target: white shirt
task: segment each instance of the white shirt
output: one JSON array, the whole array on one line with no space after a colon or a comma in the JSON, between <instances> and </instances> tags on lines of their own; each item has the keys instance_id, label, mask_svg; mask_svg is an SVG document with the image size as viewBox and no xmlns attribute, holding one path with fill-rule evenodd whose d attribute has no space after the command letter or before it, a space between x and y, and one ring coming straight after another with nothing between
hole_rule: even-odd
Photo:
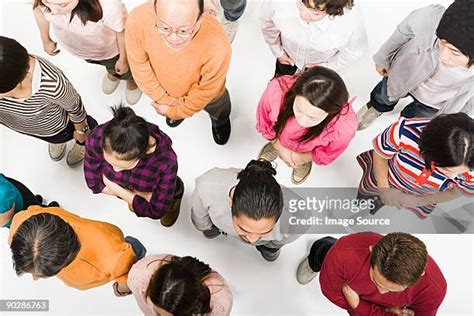
<instances>
[{"instance_id":1,"label":"white shirt","mask_svg":"<svg viewBox=\"0 0 474 316\"><path fill-rule=\"evenodd\" d=\"M285 52L292 58L299 69L304 69L305 65L314 63L318 64L322 63L327 67L337 71L362 57L368 50L368 41L361 9L356 6L349 10L345 9L343 16L332 17L328 16L317 22L305 22L300 18L297 4L297 0L264 0L261 9L260 18L263 35L272 52L276 58L281 57Z\"/></svg>"},{"instance_id":2,"label":"white shirt","mask_svg":"<svg viewBox=\"0 0 474 316\"><path fill-rule=\"evenodd\" d=\"M447 68L443 64L439 63L434 73L411 92L414 98L424 104L437 109L440 109L445 102L455 96L463 85L469 80L474 80L474 70L463 67Z\"/></svg>"}]
</instances>

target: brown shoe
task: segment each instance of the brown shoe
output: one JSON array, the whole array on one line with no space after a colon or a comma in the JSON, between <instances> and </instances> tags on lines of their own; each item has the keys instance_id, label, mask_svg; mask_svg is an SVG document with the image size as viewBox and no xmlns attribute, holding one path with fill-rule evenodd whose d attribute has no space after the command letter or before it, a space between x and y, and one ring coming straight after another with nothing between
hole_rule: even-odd
<instances>
[{"instance_id":1,"label":"brown shoe","mask_svg":"<svg viewBox=\"0 0 474 316\"><path fill-rule=\"evenodd\" d=\"M271 142L268 142L261 150L258 156L258 159L263 159L270 162L274 161L278 156L278 151L276 150Z\"/></svg>"},{"instance_id":2,"label":"brown shoe","mask_svg":"<svg viewBox=\"0 0 474 316\"><path fill-rule=\"evenodd\" d=\"M312 166L312 162L309 162L304 164L297 168L293 169L292 175L291 179L293 183L297 185L303 183L309 175L311 171Z\"/></svg>"},{"instance_id":3,"label":"brown shoe","mask_svg":"<svg viewBox=\"0 0 474 316\"><path fill-rule=\"evenodd\" d=\"M173 203L168 211L165 215L161 217L160 221L163 227L170 227L174 225L174 224L178 218L180 213L181 199L176 199Z\"/></svg>"}]
</instances>

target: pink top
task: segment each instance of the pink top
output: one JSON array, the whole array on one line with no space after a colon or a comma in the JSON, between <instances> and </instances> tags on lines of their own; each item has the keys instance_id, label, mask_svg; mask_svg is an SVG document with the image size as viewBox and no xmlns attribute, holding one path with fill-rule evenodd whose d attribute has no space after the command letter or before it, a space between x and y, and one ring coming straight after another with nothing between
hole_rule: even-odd
<instances>
[{"instance_id":1,"label":"pink top","mask_svg":"<svg viewBox=\"0 0 474 316\"><path fill-rule=\"evenodd\" d=\"M154 304L146 296L146 291L151 278L156 271L157 270L172 257L172 255L166 254L148 256L134 264L129 272L127 283L133 294L143 314L149 316L159 315L154 310ZM210 301L211 313L205 315L214 316L221 316L230 315L233 302L233 297L229 287L223 277L214 270L204 282L205 285L209 288L211 295Z\"/></svg>"},{"instance_id":2,"label":"pink top","mask_svg":"<svg viewBox=\"0 0 474 316\"><path fill-rule=\"evenodd\" d=\"M43 7L43 12L44 16L51 24L58 41L66 50L80 58L94 60L104 60L112 58L119 55L119 50L117 38L117 33L124 31L127 12L125 7L121 0L101 0L100 3L102 7L103 15L102 19L95 23L88 21L84 26L77 14L70 22L70 14L64 15L53 15L50 11Z\"/></svg>"},{"instance_id":3,"label":"pink top","mask_svg":"<svg viewBox=\"0 0 474 316\"><path fill-rule=\"evenodd\" d=\"M354 110L352 108L352 100L346 104L340 114L333 119L319 136L302 143L296 140L305 133L307 129L300 126L294 116L288 120L279 138L279 140L283 146L295 152L312 152L312 158L315 163L319 165L327 165L336 159L347 147L355 135L358 124ZM281 76L270 81L260 100L257 110L257 129L267 140L272 140L276 137L273 128L277 121L280 110L284 102L284 96L298 78L298 74L293 76Z\"/></svg>"}]
</instances>

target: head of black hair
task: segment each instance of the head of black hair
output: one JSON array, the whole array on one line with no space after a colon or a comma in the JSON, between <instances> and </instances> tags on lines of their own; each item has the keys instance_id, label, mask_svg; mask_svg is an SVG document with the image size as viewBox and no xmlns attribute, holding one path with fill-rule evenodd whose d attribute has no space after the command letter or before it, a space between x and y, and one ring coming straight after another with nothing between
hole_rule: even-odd
<instances>
[{"instance_id":1,"label":"head of black hair","mask_svg":"<svg viewBox=\"0 0 474 316\"><path fill-rule=\"evenodd\" d=\"M15 40L7 37L0 36L0 75L0 93L6 93L12 91L20 83L25 79L30 68L29 61L29 55L26 49L19 43Z\"/></svg>"}]
</instances>

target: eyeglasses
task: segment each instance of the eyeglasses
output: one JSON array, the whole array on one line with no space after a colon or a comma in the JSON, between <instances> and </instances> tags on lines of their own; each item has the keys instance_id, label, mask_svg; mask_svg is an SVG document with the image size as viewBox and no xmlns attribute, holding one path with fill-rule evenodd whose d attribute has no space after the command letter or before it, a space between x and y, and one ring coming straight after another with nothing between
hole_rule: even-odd
<instances>
[{"instance_id":1,"label":"eyeglasses","mask_svg":"<svg viewBox=\"0 0 474 316\"><path fill-rule=\"evenodd\" d=\"M169 27L164 27L156 25L157 30L163 35L166 37L168 37L172 35L172 34L176 34L179 37L183 39L188 39L193 35L196 25L194 26L192 31L188 31L181 29L175 30Z\"/></svg>"}]
</instances>

